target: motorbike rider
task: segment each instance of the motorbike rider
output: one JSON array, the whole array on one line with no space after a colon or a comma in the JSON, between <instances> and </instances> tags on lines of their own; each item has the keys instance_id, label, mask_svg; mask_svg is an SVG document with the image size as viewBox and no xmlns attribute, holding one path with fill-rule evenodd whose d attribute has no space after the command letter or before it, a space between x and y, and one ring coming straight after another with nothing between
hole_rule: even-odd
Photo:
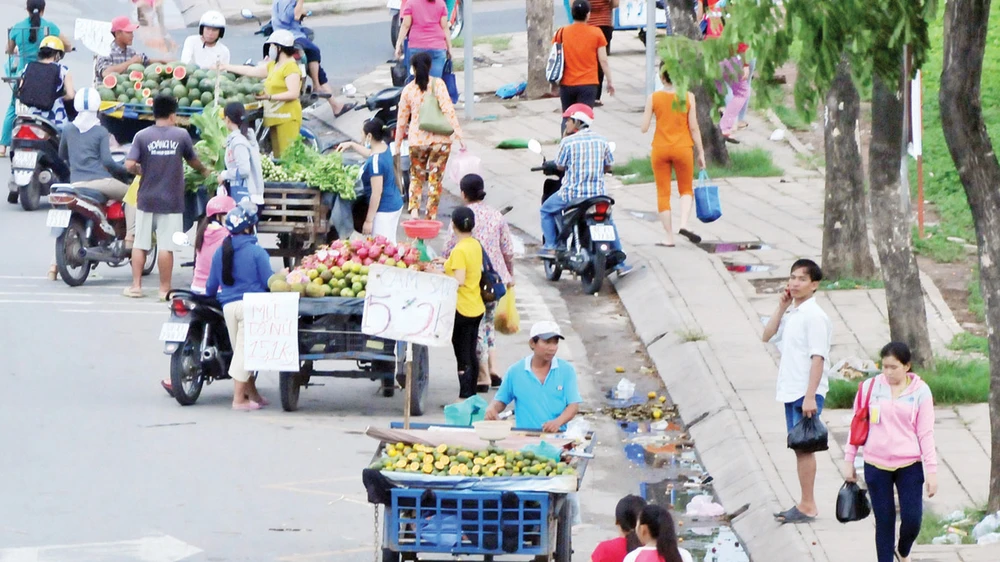
<instances>
[{"instance_id":1,"label":"motorbike rider","mask_svg":"<svg viewBox=\"0 0 1000 562\"><path fill-rule=\"evenodd\" d=\"M75 93L72 78L67 67L60 62L64 56L65 48L61 38L49 35L42 40L38 53L38 59L28 64L22 75L18 90L18 98L30 113L47 120L61 130L68 119L65 102L74 99Z\"/></svg>"},{"instance_id":2,"label":"motorbike rider","mask_svg":"<svg viewBox=\"0 0 1000 562\"><path fill-rule=\"evenodd\" d=\"M226 28L226 19L219 11L206 11L199 20L199 34L186 39L182 47L181 61L186 64L194 64L203 69L212 69L219 65L225 65L230 63L231 57L229 49L221 41L225 34Z\"/></svg>"},{"instance_id":3,"label":"motorbike rider","mask_svg":"<svg viewBox=\"0 0 1000 562\"><path fill-rule=\"evenodd\" d=\"M563 175L561 188L543 203L540 210L542 231L544 235L544 245L538 256L544 258L555 258L559 249L557 245L558 233L557 221L568 204L577 199L607 195L604 176L612 170L613 156L608 140L592 130L594 115L592 108L582 103L570 105L563 115L566 120L565 133L555 160L546 162L544 171L548 175ZM611 246L616 252L622 249L617 228L609 214L608 222L615 231L615 239ZM625 276L633 270L623 259L615 268L619 276Z\"/></svg>"}]
</instances>

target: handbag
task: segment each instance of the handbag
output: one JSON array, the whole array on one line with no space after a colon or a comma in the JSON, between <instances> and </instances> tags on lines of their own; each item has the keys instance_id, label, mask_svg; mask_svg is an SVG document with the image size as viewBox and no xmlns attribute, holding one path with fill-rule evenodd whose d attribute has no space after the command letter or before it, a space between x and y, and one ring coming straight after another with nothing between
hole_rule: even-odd
<instances>
[{"instance_id":1,"label":"handbag","mask_svg":"<svg viewBox=\"0 0 1000 562\"><path fill-rule=\"evenodd\" d=\"M836 504L836 517L839 522L844 523L864 520L871 512L871 506L865 490L860 487L857 483L851 482L845 482L838 494Z\"/></svg>"},{"instance_id":2,"label":"handbag","mask_svg":"<svg viewBox=\"0 0 1000 562\"><path fill-rule=\"evenodd\" d=\"M431 80L424 95L420 108L419 129L431 133L448 136L454 133L454 129L441 109L440 104L435 93L435 82Z\"/></svg>"},{"instance_id":3,"label":"handbag","mask_svg":"<svg viewBox=\"0 0 1000 562\"><path fill-rule=\"evenodd\" d=\"M857 406L851 423L849 437L849 444L855 446L861 446L865 445L869 434L870 426L870 404L872 391L875 384L875 378L860 382L857 397ZM860 401L865 382L869 383L863 407Z\"/></svg>"},{"instance_id":4,"label":"handbag","mask_svg":"<svg viewBox=\"0 0 1000 562\"><path fill-rule=\"evenodd\" d=\"M390 71L393 87L401 87L405 85L408 77L408 70L403 59L399 59L391 66Z\"/></svg>"},{"instance_id":5,"label":"handbag","mask_svg":"<svg viewBox=\"0 0 1000 562\"><path fill-rule=\"evenodd\" d=\"M442 78L448 90L449 96L453 104L457 103L459 99L459 95L456 76L453 71L453 63L451 58L447 59L443 69Z\"/></svg>"},{"instance_id":6,"label":"handbag","mask_svg":"<svg viewBox=\"0 0 1000 562\"><path fill-rule=\"evenodd\" d=\"M721 203L717 186L708 184L709 179L706 170L701 170L698 177L698 184L694 190L697 218L704 223L710 223L719 219L722 214L721 207Z\"/></svg>"},{"instance_id":7,"label":"handbag","mask_svg":"<svg viewBox=\"0 0 1000 562\"><path fill-rule=\"evenodd\" d=\"M546 74L547 80L551 83L556 84L560 83L564 72L564 55L562 41L562 36L563 30L560 28L555 37L555 41L552 45L546 67Z\"/></svg>"},{"instance_id":8,"label":"handbag","mask_svg":"<svg viewBox=\"0 0 1000 562\"><path fill-rule=\"evenodd\" d=\"M506 287L500 276L494 268L485 250L481 245L483 260L483 266L480 284L481 296L484 303L489 303L497 301L503 297L506 293Z\"/></svg>"}]
</instances>

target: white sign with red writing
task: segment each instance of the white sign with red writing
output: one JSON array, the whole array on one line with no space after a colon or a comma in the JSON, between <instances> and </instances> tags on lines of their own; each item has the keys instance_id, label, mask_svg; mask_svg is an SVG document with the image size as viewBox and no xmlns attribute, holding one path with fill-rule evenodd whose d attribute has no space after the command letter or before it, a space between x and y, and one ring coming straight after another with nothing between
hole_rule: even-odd
<instances>
[{"instance_id":1,"label":"white sign with red writing","mask_svg":"<svg viewBox=\"0 0 1000 562\"><path fill-rule=\"evenodd\" d=\"M372 265L368 276L362 325L362 332L369 335L430 346L443 346L450 345L455 316L458 285L456 279L441 274L427 273L415 270L377 265Z\"/></svg>"},{"instance_id":2,"label":"white sign with red writing","mask_svg":"<svg viewBox=\"0 0 1000 562\"><path fill-rule=\"evenodd\" d=\"M298 328L298 293L248 293L243 296L244 316L244 345L245 369L252 371L299 371Z\"/></svg>"}]
</instances>

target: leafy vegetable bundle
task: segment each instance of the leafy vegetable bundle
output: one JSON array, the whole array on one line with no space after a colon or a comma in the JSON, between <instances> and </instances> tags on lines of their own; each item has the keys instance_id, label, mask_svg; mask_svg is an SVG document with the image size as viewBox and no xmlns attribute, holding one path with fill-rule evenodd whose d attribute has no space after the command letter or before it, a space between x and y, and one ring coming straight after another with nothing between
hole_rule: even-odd
<instances>
[{"instance_id":1,"label":"leafy vegetable bundle","mask_svg":"<svg viewBox=\"0 0 1000 562\"><path fill-rule=\"evenodd\" d=\"M217 172L225 170L225 158L226 142L229 132L221 116L221 110L217 104L213 103L203 109L202 113L190 116L190 121L199 130L200 140L193 146L199 159L211 172L208 177L203 176L185 163L185 188L189 191L197 191L199 187L206 186L211 187L217 184Z\"/></svg>"},{"instance_id":2,"label":"leafy vegetable bundle","mask_svg":"<svg viewBox=\"0 0 1000 562\"><path fill-rule=\"evenodd\" d=\"M343 200L352 200L356 197L355 186L361 169L357 166L344 166L340 152L331 152L327 154L321 154L314 149L305 145L299 137L284 151L279 161L280 166L271 169L272 176L283 176L290 179L278 181L302 181L322 191L335 193Z\"/></svg>"}]
</instances>

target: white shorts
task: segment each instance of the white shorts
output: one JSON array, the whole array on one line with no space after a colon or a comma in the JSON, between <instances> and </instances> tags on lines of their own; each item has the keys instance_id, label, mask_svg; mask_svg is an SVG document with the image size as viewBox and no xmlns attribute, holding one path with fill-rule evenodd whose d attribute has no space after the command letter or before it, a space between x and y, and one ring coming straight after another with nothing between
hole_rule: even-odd
<instances>
[{"instance_id":1,"label":"white shorts","mask_svg":"<svg viewBox=\"0 0 1000 562\"><path fill-rule=\"evenodd\" d=\"M169 214L151 213L136 209L135 228L136 232L135 236L134 247L141 250L150 251L153 246L153 232L156 232L156 244L160 251L174 251L175 249L172 238L175 233L183 231L183 213Z\"/></svg>"}]
</instances>

